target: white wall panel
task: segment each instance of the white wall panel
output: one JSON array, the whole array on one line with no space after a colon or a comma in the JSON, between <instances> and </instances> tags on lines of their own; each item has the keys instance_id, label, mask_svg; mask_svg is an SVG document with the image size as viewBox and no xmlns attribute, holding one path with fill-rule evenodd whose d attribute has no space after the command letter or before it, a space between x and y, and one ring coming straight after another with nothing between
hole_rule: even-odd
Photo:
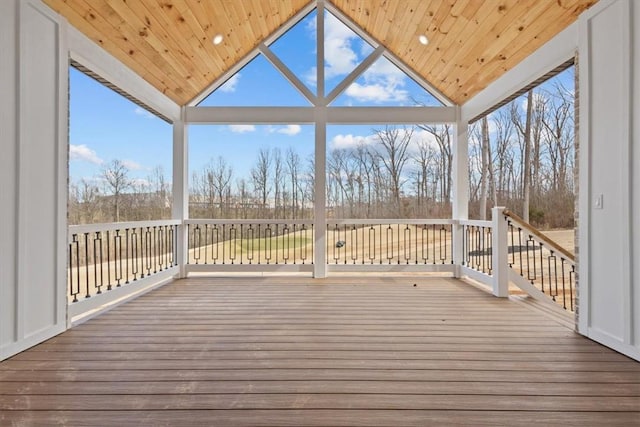
<instances>
[{"instance_id":1,"label":"white wall panel","mask_svg":"<svg viewBox=\"0 0 640 427\"><path fill-rule=\"evenodd\" d=\"M589 20L590 46L589 73L590 77L589 91L591 101L589 107L592 119L590 140L591 154L589 165L591 188L589 196L591 209L589 226L591 250L590 262L591 266L590 279L592 283L590 297L590 328L622 341L624 332L622 283L624 278L622 261L624 257L623 246L626 231L621 220L624 208L623 177L621 170L624 152L628 149L629 140L624 138L625 106L619 101L625 98L623 81L624 63L622 56L629 54L621 49L623 38L620 6L616 4ZM594 207L598 196L603 202L601 210Z\"/></svg>"},{"instance_id":2,"label":"white wall panel","mask_svg":"<svg viewBox=\"0 0 640 427\"><path fill-rule=\"evenodd\" d=\"M58 193L57 182L58 114L57 110L59 65L58 50L58 24L29 5L24 5L21 12L20 116L19 173L20 200L19 205L19 280L21 284L21 306L25 338L41 331L56 323L56 279L57 207Z\"/></svg>"},{"instance_id":3,"label":"white wall panel","mask_svg":"<svg viewBox=\"0 0 640 427\"><path fill-rule=\"evenodd\" d=\"M2 197L3 257L2 290L0 310L2 314L2 358L18 352L66 329L65 269L66 213L67 88L68 68L64 32L57 16L38 1L23 0L19 2L5 2L0 5L2 19L3 45L10 58L3 57L3 62L10 65L1 67L2 93L2 127L10 132L3 136L2 175L4 187Z\"/></svg>"},{"instance_id":4,"label":"white wall panel","mask_svg":"<svg viewBox=\"0 0 640 427\"><path fill-rule=\"evenodd\" d=\"M580 138L581 142L580 163L580 274L579 287L580 331L588 336L635 358L640 359L638 343L639 315L638 295L640 287L634 277L638 278L637 253L640 248L637 213L640 182L633 171L640 169L640 162L637 154L639 122L632 120L632 104L631 91L640 84L640 77L633 73L632 59L640 56L640 45L636 44L633 51L631 41L632 15L632 2L625 0L601 1L580 18Z\"/></svg>"},{"instance_id":5,"label":"white wall panel","mask_svg":"<svg viewBox=\"0 0 640 427\"><path fill-rule=\"evenodd\" d=\"M634 28L632 45L634 50L632 66L633 86L632 122L634 126L632 130L632 163L631 172L632 176L631 195L632 241L633 245L631 255L633 293L634 297L632 309L633 315L633 346L640 355L640 78L638 74L640 70L640 31L636 29L640 27L640 5L632 3L632 27Z\"/></svg>"},{"instance_id":6,"label":"white wall panel","mask_svg":"<svg viewBox=\"0 0 640 427\"><path fill-rule=\"evenodd\" d=\"M2 57L0 64L0 145L2 152L0 158L0 225L0 361L4 358L8 348L16 339L15 334L16 327L15 320L16 278L16 189L16 152L17 118L16 110L17 100L17 27L16 23L17 9L17 2L13 0L6 0L0 7L0 50Z\"/></svg>"}]
</instances>

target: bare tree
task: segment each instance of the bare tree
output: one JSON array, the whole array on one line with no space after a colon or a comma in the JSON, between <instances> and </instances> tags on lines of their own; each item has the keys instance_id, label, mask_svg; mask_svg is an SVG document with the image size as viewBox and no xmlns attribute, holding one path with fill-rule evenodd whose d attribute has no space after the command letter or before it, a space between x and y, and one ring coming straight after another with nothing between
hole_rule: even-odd
<instances>
[{"instance_id":1,"label":"bare tree","mask_svg":"<svg viewBox=\"0 0 640 427\"><path fill-rule=\"evenodd\" d=\"M402 207L400 201L401 190L405 179L403 176L403 170L409 158L407 152L408 147L414 132L414 128L402 128L402 133L400 128L390 126L386 126L383 130L375 130L375 132L378 142L381 147L379 158L387 172L390 182L390 187L392 200L394 207L394 215L401 216Z\"/></svg>"},{"instance_id":2,"label":"bare tree","mask_svg":"<svg viewBox=\"0 0 640 427\"><path fill-rule=\"evenodd\" d=\"M300 155L291 147L289 147L286 153L286 167L289 180L291 195L291 217L296 220L297 216L297 209L298 211L300 185L299 181L299 172L301 165Z\"/></svg>"},{"instance_id":3,"label":"bare tree","mask_svg":"<svg viewBox=\"0 0 640 427\"><path fill-rule=\"evenodd\" d=\"M261 211L263 214L268 205L267 203L271 190L270 178L271 172L270 174L272 160L268 149L263 148L259 150L257 162L251 170L251 175L253 182L254 189L258 196L261 202Z\"/></svg>"},{"instance_id":4,"label":"bare tree","mask_svg":"<svg viewBox=\"0 0 640 427\"><path fill-rule=\"evenodd\" d=\"M102 171L102 177L105 183L107 192L112 195L113 217L115 222L120 222L120 207L122 193L131 186L131 181L128 176L129 172L128 168L119 159L114 159L105 166Z\"/></svg>"},{"instance_id":5,"label":"bare tree","mask_svg":"<svg viewBox=\"0 0 640 427\"><path fill-rule=\"evenodd\" d=\"M273 180L274 194L274 217L279 219L279 210L283 203L282 197L283 195L284 167L282 153L279 148L275 147L272 152L273 175L272 176Z\"/></svg>"},{"instance_id":6,"label":"bare tree","mask_svg":"<svg viewBox=\"0 0 640 427\"><path fill-rule=\"evenodd\" d=\"M217 197L219 206L219 215L224 217L227 213L228 205L229 204L230 186L233 174L233 169L222 156L219 156L215 162L211 161L208 173L208 182L211 182L213 188Z\"/></svg>"},{"instance_id":7,"label":"bare tree","mask_svg":"<svg viewBox=\"0 0 640 427\"><path fill-rule=\"evenodd\" d=\"M529 222L531 180L531 125L533 105L533 90L528 90L527 101L526 118L524 134L524 144L525 142L524 155L523 182L523 219L527 222Z\"/></svg>"},{"instance_id":8,"label":"bare tree","mask_svg":"<svg viewBox=\"0 0 640 427\"><path fill-rule=\"evenodd\" d=\"M480 198L480 220L486 220L488 191L489 187L489 165L491 160L490 155L490 140L487 116L483 116L481 122L481 132L482 136L481 143L481 167Z\"/></svg>"}]
</instances>

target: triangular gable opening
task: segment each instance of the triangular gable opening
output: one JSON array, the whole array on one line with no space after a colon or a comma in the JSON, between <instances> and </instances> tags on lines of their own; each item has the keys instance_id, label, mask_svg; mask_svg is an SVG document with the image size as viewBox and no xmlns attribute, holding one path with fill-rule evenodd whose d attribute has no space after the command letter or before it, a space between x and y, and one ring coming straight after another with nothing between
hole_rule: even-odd
<instances>
[{"instance_id":1,"label":"triangular gable opening","mask_svg":"<svg viewBox=\"0 0 640 427\"><path fill-rule=\"evenodd\" d=\"M257 56L204 99L197 105L202 106L254 106L258 107L267 106L303 106L308 107L310 104L261 53ZM268 91L263 90L267 85L271 89ZM278 93L277 97L272 96L273 92Z\"/></svg>"},{"instance_id":2,"label":"triangular gable opening","mask_svg":"<svg viewBox=\"0 0 640 427\"><path fill-rule=\"evenodd\" d=\"M383 56L377 60L339 95L330 105L334 106L444 106L441 102L387 58Z\"/></svg>"},{"instance_id":3,"label":"triangular gable opening","mask_svg":"<svg viewBox=\"0 0 640 427\"><path fill-rule=\"evenodd\" d=\"M325 56L324 60L325 90L327 95L350 74L359 65L373 52L374 48L355 32L334 15L325 10L324 29Z\"/></svg>"},{"instance_id":4,"label":"triangular gable opening","mask_svg":"<svg viewBox=\"0 0 640 427\"><path fill-rule=\"evenodd\" d=\"M313 94L317 94L316 87L317 74L316 69L317 50L316 45L316 34L317 12L315 9L299 21L289 29L268 47L282 62Z\"/></svg>"}]
</instances>

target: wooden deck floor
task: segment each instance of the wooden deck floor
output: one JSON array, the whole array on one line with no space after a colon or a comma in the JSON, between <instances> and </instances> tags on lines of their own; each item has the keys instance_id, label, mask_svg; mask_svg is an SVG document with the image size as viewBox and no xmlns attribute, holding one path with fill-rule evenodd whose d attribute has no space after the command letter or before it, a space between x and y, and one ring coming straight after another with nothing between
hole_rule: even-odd
<instances>
[{"instance_id":1,"label":"wooden deck floor","mask_svg":"<svg viewBox=\"0 0 640 427\"><path fill-rule=\"evenodd\" d=\"M456 279L400 277L389 278L357 277L313 281L305 278L209 278L178 281L136 299L0 364L0 425L139 426L184 425L291 425L375 425L379 426L430 425L546 425L640 425L640 364L590 341L521 304L493 297Z\"/></svg>"}]
</instances>

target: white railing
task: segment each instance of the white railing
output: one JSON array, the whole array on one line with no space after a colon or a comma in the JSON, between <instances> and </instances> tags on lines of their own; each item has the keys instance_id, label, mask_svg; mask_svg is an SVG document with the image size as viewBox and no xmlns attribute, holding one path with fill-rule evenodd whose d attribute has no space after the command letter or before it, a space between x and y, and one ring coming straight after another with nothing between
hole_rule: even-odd
<instances>
[{"instance_id":1,"label":"white railing","mask_svg":"<svg viewBox=\"0 0 640 427\"><path fill-rule=\"evenodd\" d=\"M508 271L506 267L506 257L508 250L507 246L506 225L501 221L503 208L492 208L492 221L470 220L463 220L457 221L460 232L456 243L461 246L460 273L491 287L494 296L504 297L508 296Z\"/></svg>"},{"instance_id":2,"label":"white railing","mask_svg":"<svg viewBox=\"0 0 640 427\"><path fill-rule=\"evenodd\" d=\"M328 219L326 227L326 256L328 271L397 271L454 272L453 251L453 220L374 219Z\"/></svg>"},{"instance_id":3,"label":"white railing","mask_svg":"<svg viewBox=\"0 0 640 427\"><path fill-rule=\"evenodd\" d=\"M548 238L544 234L512 212L505 210L502 215L507 228L509 253L508 257L509 275L509 280L529 295L544 300L550 298L566 310L574 311L575 303L575 280L576 268L574 255Z\"/></svg>"},{"instance_id":4,"label":"white railing","mask_svg":"<svg viewBox=\"0 0 640 427\"><path fill-rule=\"evenodd\" d=\"M68 270L67 279L70 307L70 317L75 317L109 304L154 284L172 277L178 273L178 263L177 252L178 246L177 231L181 222L176 220L150 221L97 224L70 226L68 230Z\"/></svg>"},{"instance_id":5,"label":"white railing","mask_svg":"<svg viewBox=\"0 0 640 427\"><path fill-rule=\"evenodd\" d=\"M267 271L312 271L314 262L314 229L312 220L232 220L190 219L185 221L188 249L186 272Z\"/></svg>"},{"instance_id":6,"label":"white railing","mask_svg":"<svg viewBox=\"0 0 640 427\"><path fill-rule=\"evenodd\" d=\"M506 298L510 293L524 292L539 299L548 300L549 296L566 309L573 310L574 302L575 265L572 255L515 215L501 208L493 208L491 221L435 219L431 220L371 219L328 219L324 230L324 242L316 240L313 220L231 220L199 219L100 224L69 227L69 300L76 314L99 306L105 302L138 290L141 286L162 281L175 276L198 272L252 272L283 271L314 272L314 260L325 258L327 272L437 272L469 277L490 287L494 295Z\"/></svg>"}]
</instances>

